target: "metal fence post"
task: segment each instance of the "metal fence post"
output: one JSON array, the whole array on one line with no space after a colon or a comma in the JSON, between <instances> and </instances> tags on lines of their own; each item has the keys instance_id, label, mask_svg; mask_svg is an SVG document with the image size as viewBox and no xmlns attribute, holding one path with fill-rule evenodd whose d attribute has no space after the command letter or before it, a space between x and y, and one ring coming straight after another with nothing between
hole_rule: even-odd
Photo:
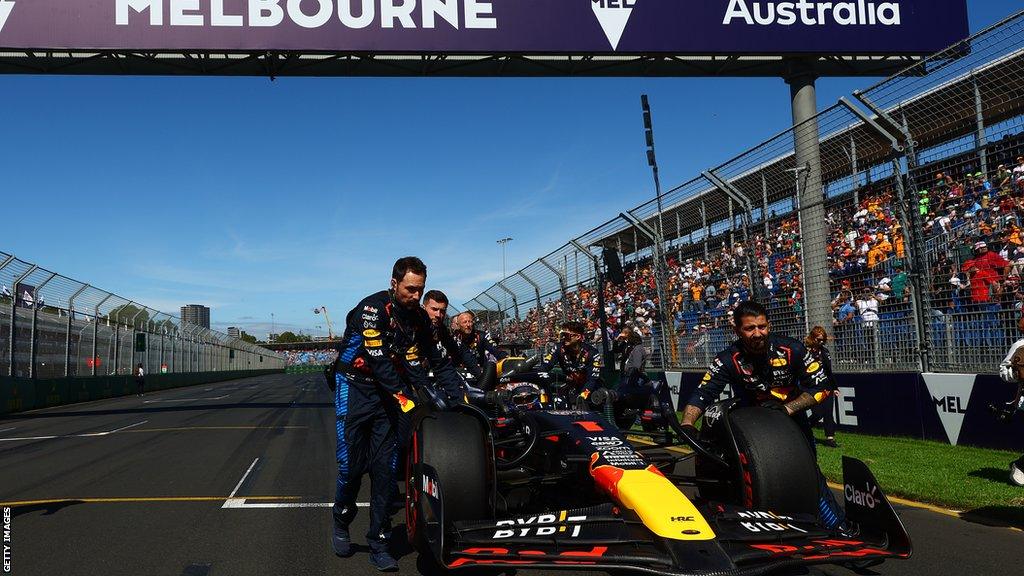
<instances>
[{"instance_id":1,"label":"metal fence post","mask_svg":"<svg viewBox=\"0 0 1024 576\"><path fill-rule=\"evenodd\" d=\"M543 310L541 300L540 288L539 285L526 275L522 270L517 273L534 288L537 307L537 341L539 345L543 340Z\"/></svg>"},{"instance_id":2,"label":"metal fence post","mask_svg":"<svg viewBox=\"0 0 1024 576\"><path fill-rule=\"evenodd\" d=\"M760 174L761 178L762 192L762 216L765 241L767 242L769 235L769 222L768 199L768 190L767 181L763 171Z\"/></svg>"},{"instance_id":3,"label":"metal fence post","mask_svg":"<svg viewBox=\"0 0 1024 576\"><path fill-rule=\"evenodd\" d=\"M68 307L68 314L66 328L64 374L65 378L70 376L71 338L71 333L73 325L74 311L74 300L91 286L86 283L76 292L70 297Z\"/></svg>"},{"instance_id":4,"label":"metal fence post","mask_svg":"<svg viewBox=\"0 0 1024 576\"><path fill-rule=\"evenodd\" d=\"M509 289L504 285L504 281L500 281L495 284L511 296L513 304L513 308L515 315L515 317L518 321L520 318L519 309L518 305L517 298L514 292Z\"/></svg>"},{"instance_id":5,"label":"metal fence post","mask_svg":"<svg viewBox=\"0 0 1024 576\"><path fill-rule=\"evenodd\" d=\"M32 379L36 378L36 371L35 366L37 358L37 325L38 311L40 307L39 302L39 291L56 276L56 273L51 273L51 275L33 290L32 315L30 338L29 370L28 377Z\"/></svg>"},{"instance_id":6,"label":"metal fence post","mask_svg":"<svg viewBox=\"0 0 1024 576\"><path fill-rule=\"evenodd\" d=\"M671 321L667 318L671 311L665 290L665 262L661 251L658 245L659 241L656 230L652 229L645 223L636 218L631 212L619 213L622 219L634 226L634 229L642 233L650 239L654 245L654 269L655 287L659 304L658 316L659 332L660 336L658 346L663 367L668 365L672 356L668 354L666 335L673 341L671 345L674 350L674 332ZM595 266L599 266L595 256ZM603 286L599 288L603 294Z\"/></svg>"},{"instance_id":7,"label":"metal fence post","mask_svg":"<svg viewBox=\"0 0 1024 576\"><path fill-rule=\"evenodd\" d=\"M854 97L875 114L878 120L873 119L843 98L839 100L877 132L890 141L894 151L892 164L898 200L897 206L903 214L904 222L909 224L910 232L905 231L909 226L902 226L905 237L906 252L909 256L907 264L918 320L917 325L919 348L919 367L922 372L930 371L930 332L926 324L931 315L927 289L931 286L925 251L924 231L916 198L916 189L912 174L917 165L915 145L905 118L902 124L897 122L886 112L877 107L862 92L853 92ZM904 172L899 156L902 152L906 160L906 172ZM906 189L908 185L912 188L914 202L909 199Z\"/></svg>"},{"instance_id":8,"label":"metal fence post","mask_svg":"<svg viewBox=\"0 0 1024 576\"><path fill-rule=\"evenodd\" d=\"M102 299L94 309L93 325L92 359L91 376L96 376L97 360L97 347L98 333L99 311L100 307L109 299L115 295L107 293L107 296Z\"/></svg>"},{"instance_id":9,"label":"metal fence post","mask_svg":"<svg viewBox=\"0 0 1024 576\"><path fill-rule=\"evenodd\" d=\"M136 321L138 317L145 309L143 306L132 318L131 324L132 330L131 345L130 368L130 373L134 374L136 368L135 363L136 356L137 332L137 326Z\"/></svg>"},{"instance_id":10,"label":"metal fence post","mask_svg":"<svg viewBox=\"0 0 1024 576\"><path fill-rule=\"evenodd\" d=\"M704 231L703 237L704 259L709 260L709 251L708 242L711 232L707 217L706 203L702 198L700 209L702 223L702 227Z\"/></svg>"},{"instance_id":11,"label":"metal fence post","mask_svg":"<svg viewBox=\"0 0 1024 576\"><path fill-rule=\"evenodd\" d=\"M566 321L566 315L564 303L567 296L567 281L566 274L562 271L559 270L546 261L544 257L538 260L541 264L554 273L555 273L559 281L560 294L560 298L563 303L562 310L562 321Z\"/></svg>"},{"instance_id":12,"label":"metal fence post","mask_svg":"<svg viewBox=\"0 0 1024 576\"><path fill-rule=\"evenodd\" d=\"M11 314L9 330L9 354L8 358L9 362L8 375L12 377L15 376L16 333L17 301L18 303L18 285L30 275L38 269L38 266L32 265L30 269L15 279L14 283L10 309Z\"/></svg>"},{"instance_id":13,"label":"metal fence post","mask_svg":"<svg viewBox=\"0 0 1024 576\"><path fill-rule=\"evenodd\" d=\"M502 310L500 302L485 291L482 296L485 296L496 304L496 310L499 312L500 316L499 320L502 333L504 332L504 322L505 312L506 311Z\"/></svg>"},{"instance_id":14,"label":"metal fence post","mask_svg":"<svg viewBox=\"0 0 1024 576\"><path fill-rule=\"evenodd\" d=\"M985 132L985 127L982 98L976 75L972 72L971 77L975 104L976 120L975 147L979 155L981 172L987 177L989 173L988 168L987 152L986 148L987 144L987 138Z\"/></svg>"},{"instance_id":15,"label":"metal fence post","mask_svg":"<svg viewBox=\"0 0 1024 576\"><path fill-rule=\"evenodd\" d=\"M850 149L851 171L854 205L859 207L859 191L858 162L856 142L852 134L850 136Z\"/></svg>"},{"instance_id":16,"label":"metal fence post","mask_svg":"<svg viewBox=\"0 0 1024 576\"><path fill-rule=\"evenodd\" d=\"M590 252L588 247L574 239L569 242L574 245L578 251L591 260L594 266L598 301L597 303L599 323L599 329L601 333L602 357L606 365L611 364L611 349L608 342L607 325L607 319L605 309L603 278L600 266L600 259Z\"/></svg>"}]
</instances>

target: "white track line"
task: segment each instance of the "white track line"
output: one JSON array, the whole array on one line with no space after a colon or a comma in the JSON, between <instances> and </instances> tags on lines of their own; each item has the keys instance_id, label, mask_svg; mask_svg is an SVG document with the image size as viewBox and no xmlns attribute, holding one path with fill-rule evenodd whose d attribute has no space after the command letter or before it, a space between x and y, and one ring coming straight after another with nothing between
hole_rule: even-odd
<instances>
[{"instance_id":1,"label":"white track line","mask_svg":"<svg viewBox=\"0 0 1024 576\"><path fill-rule=\"evenodd\" d=\"M146 421L142 421L131 425L125 426L109 432L106 434L110 434L124 430L147 423L148 421L147 419Z\"/></svg>"},{"instance_id":2,"label":"white track line","mask_svg":"<svg viewBox=\"0 0 1024 576\"><path fill-rule=\"evenodd\" d=\"M102 432L64 435L53 435L45 436L23 437L0 438L0 442L14 441L43 440L63 438L82 438L106 436L120 431L147 423L147 420L116 429Z\"/></svg>"},{"instance_id":3,"label":"white track line","mask_svg":"<svg viewBox=\"0 0 1024 576\"><path fill-rule=\"evenodd\" d=\"M236 495L260 459L256 457L223 504L221 509L269 509L292 508L327 508L333 506L333 502L320 503L314 502L299 502L277 503L260 502L254 503L247 503L245 497L236 497ZM356 507L369 507L369 503L365 502L358 502Z\"/></svg>"},{"instance_id":4,"label":"white track line","mask_svg":"<svg viewBox=\"0 0 1024 576\"><path fill-rule=\"evenodd\" d=\"M179 402L190 402L206 400L218 400L223 399L228 397L230 395L224 395L216 397L190 398L168 399L148 400L144 401L144 404L156 403Z\"/></svg>"},{"instance_id":5,"label":"white track line","mask_svg":"<svg viewBox=\"0 0 1024 576\"><path fill-rule=\"evenodd\" d=\"M235 498L235 496L260 459L257 457L250 465L228 497L221 508L234 508L245 504L245 498Z\"/></svg>"},{"instance_id":6,"label":"white track line","mask_svg":"<svg viewBox=\"0 0 1024 576\"><path fill-rule=\"evenodd\" d=\"M8 428L0 430L0 432L4 432L11 431L16 429L16 427L10 427L12 428Z\"/></svg>"},{"instance_id":7,"label":"white track line","mask_svg":"<svg viewBox=\"0 0 1024 576\"><path fill-rule=\"evenodd\" d=\"M225 504L222 508L241 509L271 509L294 508L329 508L333 506L334 502L318 503L292 502L290 503L271 503L265 502L247 503L244 498L235 498L235 502L230 505ZM369 508L369 502L357 502L356 505L361 508Z\"/></svg>"}]
</instances>

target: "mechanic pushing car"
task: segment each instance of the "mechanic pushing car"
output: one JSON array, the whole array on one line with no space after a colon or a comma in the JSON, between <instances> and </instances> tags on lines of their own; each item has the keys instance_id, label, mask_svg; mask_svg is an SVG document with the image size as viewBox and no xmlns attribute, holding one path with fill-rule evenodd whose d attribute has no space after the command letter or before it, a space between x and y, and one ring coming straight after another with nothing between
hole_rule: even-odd
<instances>
[{"instance_id":1,"label":"mechanic pushing car","mask_svg":"<svg viewBox=\"0 0 1024 576\"><path fill-rule=\"evenodd\" d=\"M460 346L451 332L445 322L449 303L448 297L440 290L431 290L426 292L423 298L423 308L426 312L431 322L431 328L435 344L441 354L449 358L456 368L461 367L477 378L481 378L482 370L474 356L465 349ZM447 396L446 400L453 401L462 397L464 390L463 385L455 389L445 390Z\"/></svg>"},{"instance_id":2,"label":"mechanic pushing car","mask_svg":"<svg viewBox=\"0 0 1024 576\"><path fill-rule=\"evenodd\" d=\"M600 374L601 368L601 356L597 349L584 341L587 330L581 322L568 321L562 324L559 334L560 340L553 352L545 356L536 368L538 372L547 372L556 366L560 367L567 381L571 386L573 395L577 397L577 405L584 408L588 405L587 400L594 391L602 386Z\"/></svg>"},{"instance_id":3,"label":"mechanic pushing car","mask_svg":"<svg viewBox=\"0 0 1024 576\"><path fill-rule=\"evenodd\" d=\"M1011 347L1007 355L1000 365L1000 377L1005 382L1018 385L1016 396L996 413L1001 421L1010 421L1018 411L1024 412L1024 337L1015 342ZM1010 481L1017 486L1024 486L1024 454L1009 465ZM1017 321L1017 327L1019 331L1024 332L1024 310Z\"/></svg>"},{"instance_id":4,"label":"mechanic pushing car","mask_svg":"<svg viewBox=\"0 0 1024 576\"><path fill-rule=\"evenodd\" d=\"M338 556L346 557L352 554L349 526L357 511L356 502L363 474L369 472L371 478L370 521L367 536L371 563L380 571L394 571L399 567L387 548L391 530L389 507L395 481L396 433L399 414L413 409L412 392L419 386L430 386L423 360L428 360L440 385L446 390L459 386L459 379L448 358L441 355L433 341L430 318L419 305L426 279L426 265L417 257L404 257L394 263L390 289L367 296L349 312L334 375L336 417L338 474L333 514L334 520L333 549Z\"/></svg>"},{"instance_id":5,"label":"mechanic pushing car","mask_svg":"<svg viewBox=\"0 0 1024 576\"><path fill-rule=\"evenodd\" d=\"M726 349L718 353L684 410L682 425L692 428L707 406L716 401L727 385L731 386L734 397L739 398L742 404L780 410L791 416L804 432L813 451L814 439L806 411L828 396L829 392L826 370L808 352L803 343L785 336L771 334L771 327L765 308L757 302L746 301L739 304L734 313L734 330L738 339ZM842 524L843 515L819 470L820 492L819 512L824 526L832 528Z\"/></svg>"},{"instance_id":6,"label":"mechanic pushing car","mask_svg":"<svg viewBox=\"0 0 1024 576\"><path fill-rule=\"evenodd\" d=\"M506 358L508 354L500 349L489 333L475 329L476 315L470 311L465 311L456 316L454 326L456 331L455 335L463 351L463 356L472 355L476 360L477 365L481 367L486 366L488 361L488 355L492 357L493 361L498 361Z\"/></svg>"}]
</instances>

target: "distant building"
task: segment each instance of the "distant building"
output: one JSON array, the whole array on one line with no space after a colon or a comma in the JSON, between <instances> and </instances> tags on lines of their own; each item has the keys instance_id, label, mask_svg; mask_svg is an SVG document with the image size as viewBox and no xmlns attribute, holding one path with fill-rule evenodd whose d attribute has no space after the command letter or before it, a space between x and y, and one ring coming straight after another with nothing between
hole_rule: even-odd
<instances>
[{"instance_id":1,"label":"distant building","mask_svg":"<svg viewBox=\"0 0 1024 576\"><path fill-rule=\"evenodd\" d=\"M208 329L210 328L210 308L202 305L191 304L181 307L181 318L183 322L199 326Z\"/></svg>"},{"instance_id":2,"label":"distant building","mask_svg":"<svg viewBox=\"0 0 1024 576\"><path fill-rule=\"evenodd\" d=\"M272 343L276 342L280 334L276 333L269 333L268 336L268 343Z\"/></svg>"},{"instance_id":3,"label":"distant building","mask_svg":"<svg viewBox=\"0 0 1024 576\"><path fill-rule=\"evenodd\" d=\"M241 332L239 328L235 327L228 327L227 332L228 336L234 338L241 338Z\"/></svg>"}]
</instances>

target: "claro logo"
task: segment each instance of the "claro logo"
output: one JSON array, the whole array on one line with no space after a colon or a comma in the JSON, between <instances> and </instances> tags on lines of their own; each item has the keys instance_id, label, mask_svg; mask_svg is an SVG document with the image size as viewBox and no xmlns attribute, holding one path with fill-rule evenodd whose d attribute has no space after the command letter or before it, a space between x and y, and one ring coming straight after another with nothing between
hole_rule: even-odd
<instances>
[{"instance_id":1,"label":"claro logo","mask_svg":"<svg viewBox=\"0 0 1024 576\"><path fill-rule=\"evenodd\" d=\"M880 497L878 494L878 487L865 483L865 488L863 492L852 485L846 484L844 488L845 497L846 501L871 509L874 509L876 505L880 503Z\"/></svg>"},{"instance_id":2,"label":"claro logo","mask_svg":"<svg viewBox=\"0 0 1024 576\"><path fill-rule=\"evenodd\" d=\"M901 24L900 2L886 2L876 3L865 0L859 0L848 2L821 2L806 0L800 0L793 2L749 2L745 0L731 0L723 20L724 25L739 23L764 26L773 25L791 26L795 25L816 26L834 25L847 26L897 26Z\"/></svg>"}]
</instances>

